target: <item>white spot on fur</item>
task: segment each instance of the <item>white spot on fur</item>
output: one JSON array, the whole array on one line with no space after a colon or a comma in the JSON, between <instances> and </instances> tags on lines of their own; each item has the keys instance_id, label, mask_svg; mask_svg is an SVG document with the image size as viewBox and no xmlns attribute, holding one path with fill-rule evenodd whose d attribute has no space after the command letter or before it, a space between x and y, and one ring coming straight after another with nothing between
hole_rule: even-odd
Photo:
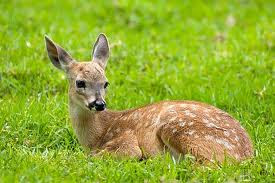
<instances>
[{"instance_id":1,"label":"white spot on fur","mask_svg":"<svg viewBox=\"0 0 275 183\"><path fill-rule=\"evenodd\" d=\"M211 128L219 128L219 127L212 123L209 123L205 125L208 127Z\"/></svg>"},{"instance_id":2,"label":"white spot on fur","mask_svg":"<svg viewBox=\"0 0 275 183\"><path fill-rule=\"evenodd\" d=\"M175 105L170 105L166 108L169 109L171 109L175 107Z\"/></svg>"},{"instance_id":3,"label":"white spot on fur","mask_svg":"<svg viewBox=\"0 0 275 183\"><path fill-rule=\"evenodd\" d=\"M189 110L185 110L184 112L187 116L188 115L191 113Z\"/></svg>"},{"instance_id":4,"label":"white spot on fur","mask_svg":"<svg viewBox=\"0 0 275 183\"><path fill-rule=\"evenodd\" d=\"M186 108L187 106L187 104L180 104L179 106L183 108Z\"/></svg>"},{"instance_id":5,"label":"white spot on fur","mask_svg":"<svg viewBox=\"0 0 275 183\"><path fill-rule=\"evenodd\" d=\"M214 141L215 138L213 136L207 135L204 137L208 140L210 140Z\"/></svg>"},{"instance_id":6,"label":"white spot on fur","mask_svg":"<svg viewBox=\"0 0 275 183\"><path fill-rule=\"evenodd\" d=\"M187 132L187 134L191 135L195 133L195 130L190 130L192 131Z\"/></svg>"},{"instance_id":7,"label":"white spot on fur","mask_svg":"<svg viewBox=\"0 0 275 183\"><path fill-rule=\"evenodd\" d=\"M169 121L171 122L172 121L176 120L178 116L178 114L175 110L171 110L171 109L166 112L168 112L172 114L173 115L170 119Z\"/></svg>"},{"instance_id":8,"label":"white spot on fur","mask_svg":"<svg viewBox=\"0 0 275 183\"><path fill-rule=\"evenodd\" d=\"M190 122L188 125L188 126L192 126L194 123L195 122Z\"/></svg>"},{"instance_id":9,"label":"white spot on fur","mask_svg":"<svg viewBox=\"0 0 275 183\"><path fill-rule=\"evenodd\" d=\"M151 108L150 112L153 112L157 109L154 107L152 108Z\"/></svg>"},{"instance_id":10,"label":"white spot on fur","mask_svg":"<svg viewBox=\"0 0 275 183\"><path fill-rule=\"evenodd\" d=\"M216 122L216 120L215 119L211 117L210 119L212 122Z\"/></svg>"},{"instance_id":11,"label":"white spot on fur","mask_svg":"<svg viewBox=\"0 0 275 183\"><path fill-rule=\"evenodd\" d=\"M160 111L157 116L153 118L153 122L155 125L159 124L161 115L161 111Z\"/></svg>"},{"instance_id":12,"label":"white spot on fur","mask_svg":"<svg viewBox=\"0 0 275 183\"><path fill-rule=\"evenodd\" d=\"M120 131L120 128L118 128L114 131L117 133L121 132Z\"/></svg>"},{"instance_id":13,"label":"white spot on fur","mask_svg":"<svg viewBox=\"0 0 275 183\"><path fill-rule=\"evenodd\" d=\"M221 119L220 117L216 115L216 119L218 120L222 120Z\"/></svg>"},{"instance_id":14,"label":"white spot on fur","mask_svg":"<svg viewBox=\"0 0 275 183\"><path fill-rule=\"evenodd\" d=\"M226 131L224 131L224 135L227 137L231 136L230 135L230 133Z\"/></svg>"},{"instance_id":15,"label":"white spot on fur","mask_svg":"<svg viewBox=\"0 0 275 183\"><path fill-rule=\"evenodd\" d=\"M226 130L223 128L219 127L213 123L209 122L211 123L207 123L206 126L207 127L212 128L216 128L216 130L217 132L217 129L222 130Z\"/></svg>"},{"instance_id":16,"label":"white spot on fur","mask_svg":"<svg viewBox=\"0 0 275 183\"><path fill-rule=\"evenodd\" d=\"M209 123L208 119L204 118L202 119L203 123L208 124Z\"/></svg>"},{"instance_id":17,"label":"white spot on fur","mask_svg":"<svg viewBox=\"0 0 275 183\"><path fill-rule=\"evenodd\" d=\"M172 130L172 134L173 133L177 132L177 129L176 128Z\"/></svg>"},{"instance_id":18,"label":"white spot on fur","mask_svg":"<svg viewBox=\"0 0 275 183\"><path fill-rule=\"evenodd\" d=\"M192 113L192 114L189 116L193 118L197 116L196 115Z\"/></svg>"},{"instance_id":19,"label":"white spot on fur","mask_svg":"<svg viewBox=\"0 0 275 183\"><path fill-rule=\"evenodd\" d=\"M191 107L192 110L195 111L198 109L196 105L192 104Z\"/></svg>"},{"instance_id":20,"label":"white spot on fur","mask_svg":"<svg viewBox=\"0 0 275 183\"><path fill-rule=\"evenodd\" d=\"M135 112L137 113L134 113L134 120L137 120L139 117L139 113Z\"/></svg>"},{"instance_id":21,"label":"white spot on fur","mask_svg":"<svg viewBox=\"0 0 275 183\"><path fill-rule=\"evenodd\" d=\"M187 122L183 122L179 123L180 128L181 127L184 127L186 123Z\"/></svg>"},{"instance_id":22,"label":"white spot on fur","mask_svg":"<svg viewBox=\"0 0 275 183\"><path fill-rule=\"evenodd\" d=\"M232 144L231 144L227 141L223 139L216 139L216 142L224 146L228 149L232 149Z\"/></svg>"},{"instance_id":23,"label":"white spot on fur","mask_svg":"<svg viewBox=\"0 0 275 183\"><path fill-rule=\"evenodd\" d=\"M211 112L211 110L206 108L207 109L202 110L204 111L205 114L206 112L206 115Z\"/></svg>"},{"instance_id":24,"label":"white spot on fur","mask_svg":"<svg viewBox=\"0 0 275 183\"><path fill-rule=\"evenodd\" d=\"M177 120L177 116L173 116L175 117L170 118L169 122L170 120L170 122L175 120L176 118Z\"/></svg>"},{"instance_id":25,"label":"white spot on fur","mask_svg":"<svg viewBox=\"0 0 275 183\"><path fill-rule=\"evenodd\" d=\"M185 110L184 112L186 116L192 117L193 118L197 116L188 110Z\"/></svg>"},{"instance_id":26,"label":"white spot on fur","mask_svg":"<svg viewBox=\"0 0 275 183\"><path fill-rule=\"evenodd\" d=\"M235 141L238 142L240 141L238 140L240 140L238 136L235 136Z\"/></svg>"}]
</instances>

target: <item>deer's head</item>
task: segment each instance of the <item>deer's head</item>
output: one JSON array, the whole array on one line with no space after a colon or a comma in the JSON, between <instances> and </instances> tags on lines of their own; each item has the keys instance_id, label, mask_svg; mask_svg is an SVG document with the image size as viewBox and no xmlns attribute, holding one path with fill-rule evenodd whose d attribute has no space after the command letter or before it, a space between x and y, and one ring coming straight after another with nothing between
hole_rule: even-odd
<instances>
[{"instance_id":1,"label":"deer's head","mask_svg":"<svg viewBox=\"0 0 275 183\"><path fill-rule=\"evenodd\" d=\"M92 57L91 61L87 62L78 62L70 56L71 55L60 46L55 43L49 38L45 36L46 47L47 49L48 55L53 65L59 69L64 71L66 74L70 84L69 95L71 100L82 108L91 110L94 109L98 111L103 111L106 107L106 103L104 99L106 91L108 84L109 84L105 75L105 70L107 62L109 55L109 47L107 38L104 34L100 34L97 39L94 45L92 52Z\"/></svg>"}]
</instances>

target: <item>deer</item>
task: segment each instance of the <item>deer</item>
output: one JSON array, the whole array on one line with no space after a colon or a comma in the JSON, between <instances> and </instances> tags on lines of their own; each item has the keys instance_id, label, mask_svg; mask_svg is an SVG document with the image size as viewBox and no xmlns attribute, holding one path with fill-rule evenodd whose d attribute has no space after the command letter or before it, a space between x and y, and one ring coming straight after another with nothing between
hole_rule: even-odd
<instances>
[{"instance_id":1,"label":"deer","mask_svg":"<svg viewBox=\"0 0 275 183\"><path fill-rule=\"evenodd\" d=\"M54 66L60 70L64 71L69 82L69 110L72 126L79 142L92 156L99 156L106 152L119 157L126 157L140 159L145 159L166 153L170 154L173 158L178 159L188 154L193 157L198 161L209 162L217 162L222 163L228 157L238 162L249 158L253 156L253 149L251 139L246 131L237 120L224 111L213 106L202 102L188 100L176 101L162 101L136 108L120 111L111 110L107 109L106 104L105 97L109 83L105 75L105 71L110 52L108 40L105 34L101 33L98 36L92 50L92 56L91 61L78 62L63 48L54 42L45 34L46 49L50 60Z\"/></svg>"}]
</instances>

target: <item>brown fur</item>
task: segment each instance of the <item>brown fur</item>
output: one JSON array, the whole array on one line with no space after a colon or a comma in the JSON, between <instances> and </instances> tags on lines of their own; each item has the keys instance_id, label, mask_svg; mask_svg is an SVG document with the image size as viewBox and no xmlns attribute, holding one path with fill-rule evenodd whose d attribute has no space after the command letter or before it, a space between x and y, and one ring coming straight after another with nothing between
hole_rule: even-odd
<instances>
[{"instance_id":1,"label":"brown fur","mask_svg":"<svg viewBox=\"0 0 275 183\"><path fill-rule=\"evenodd\" d=\"M84 62L80 63L71 61L72 59L65 59L59 63L53 56L56 51L51 47L55 44L48 39L50 43L47 43L48 51L54 51L53 54L49 55L54 65L65 70L70 81L69 100L70 114L73 126L80 143L93 154L100 154L105 151L113 153L119 156L127 156L139 158L144 158L161 154L166 151L170 152L175 158L189 153L196 157L198 160L202 160L223 162L226 156L228 156L237 160L241 160L253 156L253 150L251 141L245 130L241 126L239 122L225 112L212 106L203 103L191 101L165 101L130 110L122 111L116 111L106 110L102 111L88 110L87 104L96 99L96 91L104 100L105 91L102 87L103 83L107 81L104 71L109 53L108 43L106 37L98 37L93 53L94 57L92 62ZM84 80L90 85L82 93L76 90L75 81L79 78ZM94 86L96 86L101 89L96 90ZM71 58L67 54L65 58ZM64 57L58 57L59 59Z\"/></svg>"}]
</instances>

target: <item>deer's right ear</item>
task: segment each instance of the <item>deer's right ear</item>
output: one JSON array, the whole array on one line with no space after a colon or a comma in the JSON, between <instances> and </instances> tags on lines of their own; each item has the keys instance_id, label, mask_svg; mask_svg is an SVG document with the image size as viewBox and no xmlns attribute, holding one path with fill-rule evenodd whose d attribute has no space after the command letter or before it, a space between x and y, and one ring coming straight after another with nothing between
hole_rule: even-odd
<instances>
[{"instance_id":1,"label":"deer's right ear","mask_svg":"<svg viewBox=\"0 0 275 183\"><path fill-rule=\"evenodd\" d=\"M61 47L52 41L49 37L45 36L46 47L48 55L53 65L59 69L64 70L66 70L69 66L69 65L73 63L74 61L70 55Z\"/></svg>"}]
</instances>

